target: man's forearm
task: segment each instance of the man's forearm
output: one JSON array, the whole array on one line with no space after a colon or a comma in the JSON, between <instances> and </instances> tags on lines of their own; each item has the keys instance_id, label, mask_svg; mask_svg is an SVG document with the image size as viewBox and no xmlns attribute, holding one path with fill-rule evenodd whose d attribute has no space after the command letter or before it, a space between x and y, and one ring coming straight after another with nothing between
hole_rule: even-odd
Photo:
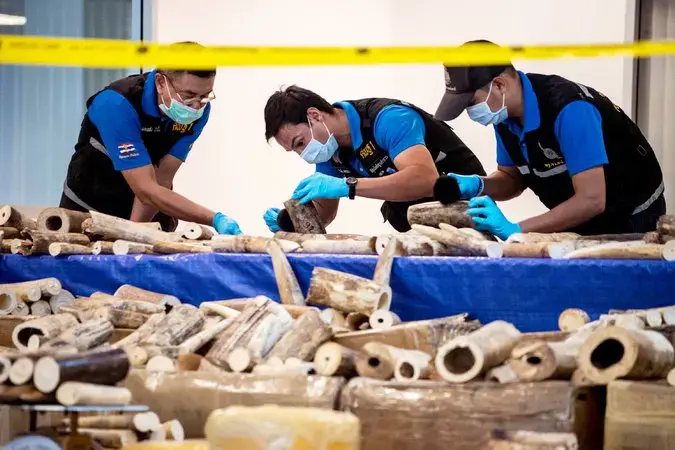
<instances>
[{"instance_id":1,"label":"man's forearm","mask_svg":"<svg viewBox=\"0 0 675 450\"><path fill-rule=\"evenodd\" d=\"M149 207L152 207L171 217L182 220L207 225L211 225L215 216L215 212L198 204L167 188L159 185L154 185L150 191L145 193L141 197L143 203Z\"/></svg>"},{"instance_id":2,"label":"man's forearm","mask_svg":"<svg viewBox=\"0 0 675 450\"><path fill-rule=\"evenodd\" d=\"M547 212L538 216L532 217L519 223L523 232L559 232L568 230L585 222L602 213L604 209L604 202L600 202L590 201L586 198L576 195Z\"/></svg>"},{"instance_id":3,"label":"man's forearm","mask_svg":"<svg viewBox=\"0 0 675 450\"><path fill-rule=\"evenodd\" d=\"M433 186L438 177L438 173L424 166L412 166L390 175L376 178L360 178L356 188L356 194L361 197L376 199L395 202L413 201L433 196Z\"/></svg>"},{"instance_id":4,"label":"man's forearm","mask_svg":"<svg viewBox=\"0 0 675 450\"><path fill-rule=\"evenodd\" d=\"M138 222L150 222L154 218L158 211L155 207L150 204L145 204L140 201L138 197L135 197L130 218L131 221Z\"/></svg>"},{"instance_id":5,"label":"man's forearm","mask_svg":"<svg viewBox=\"0 0 675 450\"><path fill-rule=\"evenodd\" d=\"M501 170L497 170L488 176L482 178L484 182L484 187L482 195L487 195L496 201L504 201L509 200L518 196L521 194L523 189L521 180L510 174Z\"/></svg>"},{"instance_id":6,"label":"man's forearm","mask_svg":"<svg viewBox=\"0 0 675 450\"><path fill-rule=\"evenodd\" d=\"M151 204L145 204L136 196L135 196L130 220L136 222L150 222L159 211L158 209ZM168 179L158 178L158 184L168 189L173 190L173 186L172 179Z\"/></svg>"}]
</instances>

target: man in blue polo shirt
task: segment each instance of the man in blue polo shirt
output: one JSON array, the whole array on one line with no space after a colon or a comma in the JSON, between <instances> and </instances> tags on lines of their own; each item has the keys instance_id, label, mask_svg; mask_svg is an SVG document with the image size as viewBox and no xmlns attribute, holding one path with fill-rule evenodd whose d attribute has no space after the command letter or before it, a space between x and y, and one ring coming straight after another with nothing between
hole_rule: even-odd
<instances>
[{"instance_id":1,"label":"man in blue polo shirt","mask_svg":"<svg viewBox=\"0 0 675 450\"><path fill-rule=\"evenodd\" d=\"M485 174L483 167L475 156L455 134L449 126L421 109L402 101L382 98L368 98L331 104L314 92L295 86L291 86L270 96L265 109L266 139L274 138L285 150L297 153L308 163L316 164L316 172L300 182L292 196L302 204L313 202L324 224L329 224L336 216L340 197L353 199L357 196L384 200L381 210L383 216L396 230L405 231L411 229L406 217L407 209L411 204L432 200L434 184L440 173ZM277 208L270 208L263 217L271 231L285 230L291 232L291 224Z\"/></svg>"},{"instance_id":2,"label":"man in blue polo shirt","mask_svg":"<svg viewBox=\"0 0 675 450\"><path fill-rule=\"evenodd\" d=\"M442 120L452 120L466 110L471 119L485 126L493 125L496 134L498 170L486 177L451 175L439 179L438 183L457 182L452 188L455 192L458 185L461 199L470 199L468 213L472 216L477 229L490 232L503 239L517 232L549 232L574 231L583 234L646 232L654 229L658 218L665 213L664 185L660 167L652 148L637 126L618 106L597 90L555 75L526 74L517 70L511 65L472 67L445 67L446 91L435 116ZM494 202L515 198L528 186L551 211L516 224L508 221Z\"/></svg>"},{"instance_id":3,"label":"man in blue polo shirt","mask_svg":"<svg viewBox=\"0 0 675 450\"><path fill-rule=\"evenodd\" d=\"M160 221L164 230L174 230L178 219L212 226L221 234L241 234L236 222L223 214L215 212L188 199L173 191L173 178L209 119L216 70L189 71L185 70L161 70L128 77L114 82L87 100L87 108L74 154L69 165L60 205L65 208L83 211L93 210L138 222Z\"/></svg>"}]
</instances>

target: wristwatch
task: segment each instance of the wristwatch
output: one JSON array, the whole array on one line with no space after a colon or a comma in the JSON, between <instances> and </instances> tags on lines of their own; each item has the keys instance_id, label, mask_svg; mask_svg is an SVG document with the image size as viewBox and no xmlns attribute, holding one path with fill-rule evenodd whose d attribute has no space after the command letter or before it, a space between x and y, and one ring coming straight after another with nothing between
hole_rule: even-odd
<instances>
[{"instance_id":1,"label":"wristwatch","mask_svg":"<svg viewBox=\"0 0 675 450\"><path fill-rule=\"evenodd\" d=\"M352 177L347 177L346 179L346 183L349 189L349 199L353 200L355 198L356 192L356 186L358 182L358 178Z\"/></svg>"}]
</instances>

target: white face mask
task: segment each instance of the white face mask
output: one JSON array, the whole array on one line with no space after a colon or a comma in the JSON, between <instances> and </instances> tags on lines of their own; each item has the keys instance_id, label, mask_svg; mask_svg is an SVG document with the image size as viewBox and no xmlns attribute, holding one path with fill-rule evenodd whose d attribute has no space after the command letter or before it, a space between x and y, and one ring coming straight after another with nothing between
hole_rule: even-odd
<instances>
[{"instance_id":1,"label":"white face mask","mask_svg":"<svg viewBox=\"0 0 675 450\"><path fill-rule=\"evenodd\" d=\"M507 109L505 105L505 94L503 94L502 108L495 112L492 112L487 102L490 96L493 84L491 82L488 95L485 101L475 105L466 108L466 112L472 120L485 126L490 125L495 125L500 123L507 119L508 117Z\"/></svg>"},{"instance_id":2,"label":"white face mask","mask_svg":"<svg viewBox=\"0 0 675 450\"><path fill-rule=\"evenodd\" d=\"M316 164L329 161L339 147L339 145L333 134L328 129L325 123L321 122L324 126L329 136L326 143L322 143L315 139L313 133L311 122L308 117L308 121L312 138L303 151L300 156L308 163Z\"/></svg>"}]
</instances>

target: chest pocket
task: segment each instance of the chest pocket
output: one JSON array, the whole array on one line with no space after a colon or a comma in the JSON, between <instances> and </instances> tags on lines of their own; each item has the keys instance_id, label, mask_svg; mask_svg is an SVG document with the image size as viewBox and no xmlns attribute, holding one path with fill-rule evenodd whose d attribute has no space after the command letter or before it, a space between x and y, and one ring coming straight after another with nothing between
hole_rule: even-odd
<instances>
[{"instance_id":1,"label":"chest pocket","mask_svg":"<svg viewBox=\"0 0 675 450\"><path fill-rule=\"evenodd\" d=\"M503 142L509 155L523 177L526 187L530 188L549 209L553 208L571 197L574 193L573 185L562 152L553 132L545 132L540 129L525 134L525 143L527 150L528 160L523 156L518 137L511 133L505 125L500 125L498 129Z\"/></svg>"},{"instance_id":2,"label":"chest pocket","mask_svg":"<svg viewBox=\"0 0 675 450\"><path fill-rule=\"evenodd\" d=\"M381 177L396 172L396 169L388 153L377 145L374 139L364 140L362 144L356 151L357 158L371 177Z\"/></svg>"},{"instance_id":3,"label":"chest pocket","mask_svg":"<svg viewBox=\"0 0 675 450\"><path fill-rule=\"evenodd\" d=\"M160 161L182 137L194 134L194 124L184 125L153 117L145 116L142 121L142 139L150 155L153 164L157 165Z\"/></svg>"},{"instance_id":4,"label":"chest pocket","mask_svg":"<svg viewBox=\"0 0 675 450\"><path fill-rule=\"evenodd\" d=\"M546 136L541 136L540 133L535 133L531 136L526 136L526 145L528 150L529 166L531 168L533 176L539 178L549 178L556 175L567 173L567 167L563 155L555 138L551 139Z\"/></svg>"},{"instance_id":5,"label":"chest pocket","mask_svg":"<svg viewBox=\"0 0 675 450\"><path fill-rule=\"evenodd\" d=\"M360 147L354 150L347 148L342 148L335 154L331 160L334 167L342 174L346 176L350 176L359 177L360 175L350 164L353 155L360 162L370 177L380 177L391 174L396 172L396 168L388 153L377 144L372 134L372 128L362 128L363 141Z\"/></svg>"},{"instance_id":6,"label":"chest pocket","mask_svg":"<svg viewBox=\"0 0 675 450\"><path fill-rule=\"evenodd\" d=\"M527 133L525 140L527 146L529 162L528 166L530 173L526 175L529 187L535 192L540 199L548 208L552 208L574 196L574 190L567 166L559 145L553 133L542 132L540 129L534 132Z\"/></svg>"}]
</instances>

